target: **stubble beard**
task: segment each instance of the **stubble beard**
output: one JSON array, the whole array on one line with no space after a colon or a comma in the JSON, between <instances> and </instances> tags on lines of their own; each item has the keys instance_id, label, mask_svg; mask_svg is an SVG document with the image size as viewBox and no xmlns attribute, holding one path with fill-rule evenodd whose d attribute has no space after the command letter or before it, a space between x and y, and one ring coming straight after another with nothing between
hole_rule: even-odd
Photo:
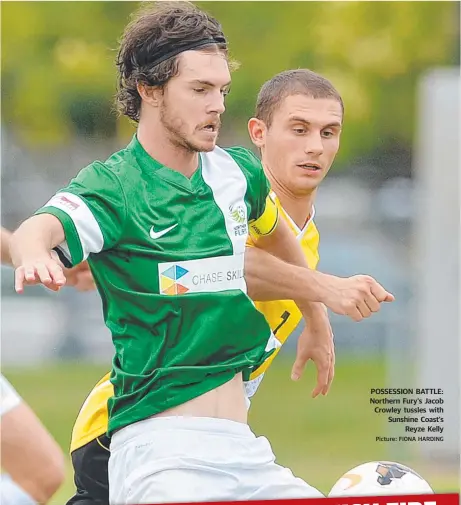
<instances>
[{"instance_id":1,"label":"stubble beard","mask_svg":"<svg viewBox=\"0 0 461 505\"><path fill-rule=\"evenodd\" d=\"M186 134L181 131L182 120L177 120L170 114L166 105L162 103L160 110L160 120L163 126L169 134L170 143L176 147L189 153L211 152L215 146L210 146L202 145L189 139ZM178 123L180 126L176 126Z\"/></svg>"}]
</instances>

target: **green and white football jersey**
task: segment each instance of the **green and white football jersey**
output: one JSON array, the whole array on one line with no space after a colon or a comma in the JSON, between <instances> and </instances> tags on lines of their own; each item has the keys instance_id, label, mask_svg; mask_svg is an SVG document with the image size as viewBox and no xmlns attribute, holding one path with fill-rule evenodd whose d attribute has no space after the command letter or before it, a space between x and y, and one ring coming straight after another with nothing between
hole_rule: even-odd
<instances>
[{"instance_id":1,"label":"green and white football jersey","mask_svg":"<svg viewBox=\"0 0 461 505\"><path fill-rule=\"evenodd\" d=\"M235 373L259 366L272 350L271 331L265 319L247 296L244 275L244 252L251 222L256 222L258 233L265 234L275 227L277 214L270 210L269 185L259 161L253 153L241 147L225 149L217 147L211 153L201 153L199 167L190 179L151 158L134 136L130 144L103 163L97 161L83 169L67 187L56 194L38 213L49 213L61 220L67 240L57 248L70 267L88 258L102 302L105 322L112 334L115 348L111 379L116 393L109 403L109 432L186 402L229 381Z\"/></svg>"}]
</instances>

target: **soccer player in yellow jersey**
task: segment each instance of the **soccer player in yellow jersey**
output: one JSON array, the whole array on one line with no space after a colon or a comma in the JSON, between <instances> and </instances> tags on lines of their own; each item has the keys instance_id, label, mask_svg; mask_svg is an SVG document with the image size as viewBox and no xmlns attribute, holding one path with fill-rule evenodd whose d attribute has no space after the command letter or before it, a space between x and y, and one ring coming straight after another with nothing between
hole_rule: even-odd
<instances>
[{"instance_id":1,"label":"soccer player in yellow jersey","mask_svg":"<svg viewBox=\"0 0 461 505\"><path fill-rule=\"evenodd\" d=\"M309 70L293 70L276 75L262 87L258 96L255 116L248 123L251 140L260 151L265 171L272 188L272 197L281 216L286 220L301 245L310 269L316 269L319 259L319 234L314 222L314 201L318 186L328 173L338 150L343 117L343 103L339 94L329 81ZM303 332L316 330L307 326L297 306L292 300L300 271L248 243L245 276L252 279L247 289L259 310L265 315L280 346L259 369L254 370L246 384L248 398L255 393L267 369L273 361L283 343L291 336L302 336ZM82 406L72 433L71 450L77 493L67 504L108 504L108 478L109 440L106 436L108 416L106 403L113 391L109 372L93 389ZM294 380L299 378L308 359L312 357L304 339L298 337L298 351L292 374ZM379 310L379 305L368 302L358 306L356 316L349 314L353 319L359 320ZM264 301L275 299L266 293L278 290L281 301ZM333 377L329 376L327 388L313 390L313 395L326 392Z\"/></svg>"},{"instance_id":2,"label":"soccer player in yellow jersey","mask_svg":"<svg viewBox=\"0 0 461 505\"><path fill-rule=\"evenodd\" d=\"M319 261L319 234L314 221L315 210L314 203L318 187L327 174L334 160L339 148L344 108L342 98L329 80L307 69L285 71L276 75L262 86L258 95L254 117L249 120L248 129L253 144L260 150L263 166L272 188L272 197L276 203L280 214L287 222L300 243L309 267L315 269ZM265 316L281 345L291 336L298 337L305 328L305 323L297 305L291 300L259 301L255 304ZM258 275L259 279L267 278L269 282L276 284L284 282L285 272L279 268L277 258L270 258L274 263L270 276ZM249 249L247 253L246 268L251 263L248 273L256 272L262 256L266 253ZM306 362L298 347L298 356L293 368L292 379L298 379ZM253 375L254 379L260 378L278 353L280 347ZM369 316L371 307L364 307L359 310L364 317ZM255 300L259 299L257 293L251 292L250 296ZM252 285L258 281L252 278ZM297 341L302 344L302 339Z\"/></svg>"}]
</instances>

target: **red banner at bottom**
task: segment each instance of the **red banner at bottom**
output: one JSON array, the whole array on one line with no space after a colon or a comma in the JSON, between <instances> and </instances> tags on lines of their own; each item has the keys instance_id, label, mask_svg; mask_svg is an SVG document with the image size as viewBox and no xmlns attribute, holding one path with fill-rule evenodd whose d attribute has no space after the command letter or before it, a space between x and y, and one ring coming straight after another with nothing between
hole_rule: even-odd
<instances>
[{"instance_id":1,"label":"red banner at bottom","mask_svg":"<svg viewBox=\"0 0 461 505\"><path fill-rule=\"evenodd\" d=\"M318 498L306 499L272 500L262 500L245 502L254 505L300 505L304 504L309 505L460 505L460 494L452 493L454 494L435 494L413 495L371 496L349 497ZM239 501L229 502L194 502L194 505L236 505L244 502ZM185 505L184 502L181 504L169 504L172 505ZM150 505L159 505L152 502Z\"/></svg>"}]
</instances>

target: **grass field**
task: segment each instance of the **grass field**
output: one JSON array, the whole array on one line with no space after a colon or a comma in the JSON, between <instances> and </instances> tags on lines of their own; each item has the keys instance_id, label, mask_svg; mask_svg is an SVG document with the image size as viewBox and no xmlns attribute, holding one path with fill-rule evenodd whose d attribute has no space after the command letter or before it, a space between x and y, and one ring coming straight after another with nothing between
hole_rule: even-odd
<instances>
[{"instance_id":1,"label":"grass field","mask_svg":"<svg viewBox=\"0 0 461 505\"><path fill-rule=\"evenodd\" d=\"M308 367L307 373L299 383L293 383L290 379L291 358L281 355L268 373L253 402L250 418L253 429L257 434L267 436L271 442L279 463L291 468L294 473L326 493L343 473L358 464L378 459L396 460L411 466L425 477L436 492L459 492L459 468L442 468L418 461L415 455L416 446L381 443L375 441L375 436L387 434L385 419L375 414L369 402L370 388L384 387L386 382L384 362L374 359L337 358L336 374L332 389L328 396L313 400L310 395L314 382L313 366ZM74 419L82 402L93 385L106 371L104 367L77 363L66 363L38 369L3 369L2 371L36 412L66 452ZM67 481L52 501L57 505L63 505L74 490L70 465Z\"/></svg>"}]
</instances>

